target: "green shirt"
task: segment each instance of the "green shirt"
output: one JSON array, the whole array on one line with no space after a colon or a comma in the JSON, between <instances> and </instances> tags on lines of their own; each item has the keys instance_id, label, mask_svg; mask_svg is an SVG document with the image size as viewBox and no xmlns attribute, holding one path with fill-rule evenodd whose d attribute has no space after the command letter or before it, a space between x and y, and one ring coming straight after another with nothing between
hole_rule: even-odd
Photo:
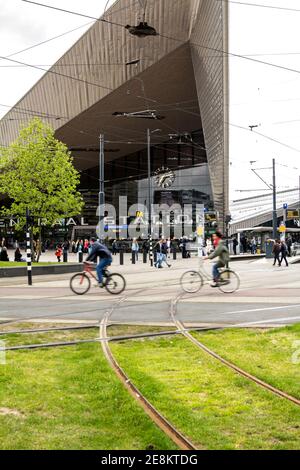
<instances>
[{"instance_id":1,"label":"green shirt","mask_svg":"<svg viewBox=\"0 0 300 470\"><path fill-rule=\"evenodd\" d=\"M217 257L219 257L219 259L225 266L230 259L228 248L222 243L224 242L220 241L215 251L208 256L209 259L213 259Z\"/></svg>"}]
</instances>

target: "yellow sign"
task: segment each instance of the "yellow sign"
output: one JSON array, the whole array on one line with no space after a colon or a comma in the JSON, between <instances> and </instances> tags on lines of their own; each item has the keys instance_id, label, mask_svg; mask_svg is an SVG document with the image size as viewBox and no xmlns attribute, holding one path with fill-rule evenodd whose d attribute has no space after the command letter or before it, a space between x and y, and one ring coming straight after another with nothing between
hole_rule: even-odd
<instances>
[{"instance_id":1,"label":"yellow sign","mask_svg":"<svg viewBox=\"0 0 300 470\"><path fill-rule=\"evenodd\" d=\"M297 210L288 210L287 213L287 219L291 219L298 218L299 216L299 211Z\"/></svg>"},{"instance_id":2,"label":"yellow sign","mask_svg":"<svg viewBox=\"0 0 300 470\"><path fill-rule=\"evenodd\" d=\"M279 232L281 233L285 233L287 229L285 225L283 224L281 224L279 228Z\"/></svg>"},{"instance_id":3,"label":"yellow sign","mask_svg":"<svg viewBox=\"0 0 300 470\"><path fill-rule=\"evenodd\" d=\"M197 234L200 238L201 237L204 235L204 228L201 226L197 228Z\"/></svg>"}]
</instances>

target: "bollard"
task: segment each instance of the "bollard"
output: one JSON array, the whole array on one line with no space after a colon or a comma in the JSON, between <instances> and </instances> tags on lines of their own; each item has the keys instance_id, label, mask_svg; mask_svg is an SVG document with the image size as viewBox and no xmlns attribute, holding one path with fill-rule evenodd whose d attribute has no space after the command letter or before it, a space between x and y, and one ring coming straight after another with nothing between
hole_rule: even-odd
<instances>
[{"instance_id":1,"label":"bollard","mask_svg":"<svg viewBox=\"0 0 300 470\"><path fill-rule=\"evenodd\" d=\"M121 249L119 253L120 253L120 265L124 265L124 253Z\"/></svg>"},{"instance_id":2,"label":"bollard","mask_svg":"<svg viewBox=\"0 0 300 470\"><path fill-rule=\"evenodd\" d=\"M176 260L177 256L177 252L176 249L174 249L173 254L173 260Z\"/></svg>"},{"instance_id":3,"label":"bollard","mask_svg":"<svg viewBox=\"0 0 300 470\"><path fill-rule=\"evenodd\" d=\"M65 250L63 252L63 262L66 263L68 262L68 252L69 251Z\"/></svg>"},{"instance_id":4,"label":"bollard","mask_svg":"<svg viewBox=\"0 0 300 470\"><path fill-rule=\"evenodd\" d=\"M78 252L78 262L81 263L83 262L83 252L79 251L81 252Z\"/></svg>"},{"instance_id":5,"label":"bollard","mask_svg":"<svg viewBox=\"0 0 300 470\"><path fill-rule=\"evenodd\" d=\"M136 264L136 256L135 252L132 252L132 256L131 261L132 259L132 264Z\"/></svg>"},{"instance_id":6,"label":"bollard","mask_svg":"<svg viewBox=\"0 0 300 470\"><path fill-rule=\"evenodd\" d=\"M146 264L147 262L147 252L145 251L143 251L143 263Z\"/></svg>"}]
</instances>

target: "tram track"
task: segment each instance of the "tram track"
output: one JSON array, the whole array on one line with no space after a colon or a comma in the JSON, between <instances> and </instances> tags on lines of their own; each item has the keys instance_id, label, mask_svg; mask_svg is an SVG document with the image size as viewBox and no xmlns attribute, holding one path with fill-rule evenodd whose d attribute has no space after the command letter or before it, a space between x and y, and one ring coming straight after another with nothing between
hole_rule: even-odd
<instances>
[{"instance_id":1,"label":"tram track","mask_svg":"<svg viewBox=\"0 0 300 470\"><path fill-rule=\"evenodd\" d=\"M120 366L114 357L110 348L109 343L113 341L121 341L162 336L175 335L182 335L196 346L226 366L240 375L253 382L258 386L279 397L287 400L298 406L300 405L300 400L276 388L244 370L224 358L192 336L191 331L204 331L222 329L230 327L235 327L235 325L230 325L214 327L192 328L186 328L183 322L179 321L177 317L178 304L185 294L181 294L171 298L168 302L169 316L176 330L170 331L164 331L157 333L144 333L133 335L123 335L110 337L107 333L108 327L114 324L111 317L124 302L133 295L138 297L138 294L155 287L151 285L148 289L142 288L121 297L108 308L102 309L106 311L103 318L94 324L75 326L66 326L55 328L47 328L31 330L16 330L0 332L0 335L37 333L41 333L70 330L91 329L99 328L99 337L95 338L53 343L30 344L26 345L12 346L4 349L13 351L24 349L34 349L69 346L92 343L100 343L104 354L108 362L122 383L128 391L140 404L144 410L158 427L176 443L181 450L196 450L195 446L183 435L163 416L159 412L147 399L129 378L126 373Z\"/></svg>"},{"instance_id":2,"label":"tram track","mask_svg":"<svg viewBox=\"0 0 300 470\"><path fill-rule=\"evenodd\" d=\"M180 321L176 318L177 310L178 303L184 294L179 294L176 298L170 301L170 316L174 324L178 330L184 336L195 345L202 350L223 364L228 368L234 371L240 375L246 378L265 390L266 390L279 397L287 400L293 403L298 406L300 406L300 400L297 398L277 388L253 375L229 361L214 351L192 336L189 330L185 327L184 323ZM219 329L229 328L232 326L227 326ZM199 331L202 329L198 329L195 331Z\"/></svg>"},{"instance_id":3,"label":"tram track","mask_svg":"<svg viewBox=\"0 0 300 470\"><path fill-rule=\"evenodd\" d=\"M107 312L100 324L100 336L103 353L111 367L115 372L120 381L121 381L128 391L139 403L147 414L158 427L182 450L197 450L197 448L182 434L153 406L129 378L123 369L122 369L113 355L109 346L109 342L107 339L107 325L114 310Z\"/></svg>"},{"instance_id":4,"label":"tram track","mask_svg":"<svg viewBox=\"0 0 300 470\"><path fill-rule=\"evenodd\" d=\"M182 450L197 450L197 448L160 413L147 399L140 391L121 368L114 357L109 346L109 342L113 341L128 340L161 336L181 334L178 330L155 333L146 333L134 335L127 335L111 337L107 337L107 328L110 324L109 320L112 315L121 304L125 302L128 296L122 296L108 309L106 309L105 315L101 321L92 325L86 325L75 327L65 327L51 328L4 331L0 333L0 335L19 334L40 333L64 331L71 330L69 331L99 327L99 338L81 340L65 341L46 343L21 345L6 347L5 351L29 350L33 350L45 348L49 348L71 346L83 344L100 343L104 354L108 362L124 386L128 391L142 407L145 412L156 425ZM146 290L144 287L133 294L135 295ZM152 285L149 289L153 289Z\"/></svg>"}]
</instances>

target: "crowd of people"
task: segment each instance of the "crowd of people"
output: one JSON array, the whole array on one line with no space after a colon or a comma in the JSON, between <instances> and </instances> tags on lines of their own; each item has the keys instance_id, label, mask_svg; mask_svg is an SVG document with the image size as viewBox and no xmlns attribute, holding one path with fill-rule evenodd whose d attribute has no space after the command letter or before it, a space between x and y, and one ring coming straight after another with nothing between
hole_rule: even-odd
<instances>
[{"instance_id":1,"label":"crowd of people","mask_svg":"<svg viewBox=\"0 0 300 470\"><path fill-rule=\"evenodd\" d=\"M8 253L6 238L2 238L1 242L0 251L0 261L3 262L8 262L10 261ZM22 255L22 254L18 245L16 245L15 248L14 257L14 261L17 262L24 262L25 260Z\"/></svg>"},{"instance_id":2,"label":"crowd of people","mask_svg":"<svg viewBox=\"0 0 300 470\"><path fill-rule=\"evenodd\" d=\"M242 233L240 237L240 245L236 236L235 236L231 239L233 254L235 255L239 254L237 252L238 246L239 248L239 252L243 254L251 253L252 255L257 254L259 245L258 240L255 236L249 237L249 238L244 234ZM288 256L291 256L291 253L293 241L292 236L288 235L285 241L285 243L287 247Z\"/></svg>"},{"instance_id":3,"label":"crowd of people","mask_svg":"<svg viewBox=\"0 0 300 470\"><path fill-rule=\"evenodd\" d=\"M237 256L237 249L239 245L240 252L245 254L248 253L255 254L257 253L258 245L258 241L254 235L250 240L247 236L242 234L240 238L240 246L237 237L233 237L232 240L232 244L233 254Z\"/></svg>"},{"instance_id":4,"label":"crowd of people","mask_svg":"<svg viewBox=\"0 0 300 470\"><path fill-rule=\"evenodd\" d=\"M42 244L39 239L33 241L33 251L32 255L33 261L39 261L42 252L49 250L54 249L54 254L58 262L61 262L64 253L83 254L90 254L92 247L92 239L84 238L86 239L68 240L56 244L52 241L46 239ZM190 241L186 236L179 239L171 238L162 238L158 241L154 239L152 249L155 254L155 267L160 269L164 266L170 267L171 265L168 260L173 252L181 253L182 258L188 258L191 256L189 246ZM131 251L132 258L137 262L139 259L139 253L149 253L150 247L149 240L139 240L135 238L131 241L114 239L106 243L112 254L112 256L116 256L120 251L126 252ZM293 240L289 234L285 241L273 240L273 244L274 266L277 262L280 267L283 260L288 265L287 257L291 255ZM245 234L241 234L239 252L246 253L256 254L259 245L256 237L248 238ZM209 255L216 247L214 245L214 236L212 239L208 238L203 244L202 253L203 256ZM0 252L0 261L5 262L10 262L6 241L4 237L1 241ZM15 242L14 258L10 261L21 262L26 261L26 255L23 256L18 242ZM238 254L237 249L239 245L238 239L234 236L230 241L234 255Z\"/></svg>"}]
</instances>

